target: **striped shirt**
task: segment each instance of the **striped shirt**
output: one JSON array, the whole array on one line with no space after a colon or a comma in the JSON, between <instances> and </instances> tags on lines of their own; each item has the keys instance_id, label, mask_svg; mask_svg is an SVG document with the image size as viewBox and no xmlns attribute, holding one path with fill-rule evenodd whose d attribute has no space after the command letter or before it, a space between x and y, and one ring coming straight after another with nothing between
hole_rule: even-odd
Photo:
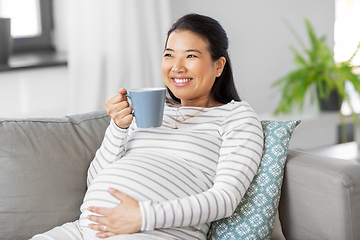
<instances>
[{"instance_id":1,"label":"striped shirt","mask_svg":"<svg viewBox=\"0 0 360 240\"><path fill-rule=\"evenodd\" d=\"M103 142L89 168L88 173L88 189L81 207L80 226L84 235L94 235L96 232L86 227L91 221L87 219L89 206L95 206L113 208L121 202L108 193L107 188L113 187L139 201L142 217L142 232L153 235L173 239L205 239L211 222L231 215L244 195L260 164L263 146L263 133L259 119L247 102L233 101L225 105L209 108L190 107L184 106L177 108L165 106L163 122L162 126L157 128L137 128L135 120L127 130L118 128L112 120L106 131Z\"/></svg>"}]
</instances>

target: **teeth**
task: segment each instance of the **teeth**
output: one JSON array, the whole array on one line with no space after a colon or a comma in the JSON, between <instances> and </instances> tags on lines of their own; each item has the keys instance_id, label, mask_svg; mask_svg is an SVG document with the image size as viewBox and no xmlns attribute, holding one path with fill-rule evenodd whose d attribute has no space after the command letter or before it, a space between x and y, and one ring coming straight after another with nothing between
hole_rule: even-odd
<instances>
[{"instance_id":1,"label":"teeth","mask_svg":"<svg viewBox=\"0 0 360 240\"><path fill-rule=\"evenodd\" d=\"M185 79L180 79L174 78L175 82L178 83L183 83L191 81L191 78Z\"/></svg>"}]
</instances>

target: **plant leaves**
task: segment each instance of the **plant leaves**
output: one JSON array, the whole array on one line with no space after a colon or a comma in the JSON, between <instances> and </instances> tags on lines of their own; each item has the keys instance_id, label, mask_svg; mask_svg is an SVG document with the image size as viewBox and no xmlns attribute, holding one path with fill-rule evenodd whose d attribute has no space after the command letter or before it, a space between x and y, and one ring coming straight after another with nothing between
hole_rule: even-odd
<instances>
[{"instance_id":1,"label":"plant leaves","mask_svg":"<svg viewBox=\"0 0 360 240\"><path fill-rule=\"evenodd\" d=\"M336 90L339 94L342 100L349 100L349 94L344 85L348 81L353 85L356 92L360 93L360 76L353 73L354 66L349 65L352 59L360 48L360 42L351 58L347 61L336 64L334 59L332 50L327 46L325 37L317 37L313 27L308 19L304 19L310 45L309 49L305 46L294 29L286 22L292 32L303 47L303 55L291 45L290 48L294 55L293 61L298 68L293 70L273 83L272 87L280 89L281 97L279 104L275 111L275 114L284 113L290 113L297 105L302 112L306 94L310 91L311 97L311 103L315 99L314 94L311 90L316 86L318 98L325 99L329 97L331 91Z\"/></svg>"}]
</instances>

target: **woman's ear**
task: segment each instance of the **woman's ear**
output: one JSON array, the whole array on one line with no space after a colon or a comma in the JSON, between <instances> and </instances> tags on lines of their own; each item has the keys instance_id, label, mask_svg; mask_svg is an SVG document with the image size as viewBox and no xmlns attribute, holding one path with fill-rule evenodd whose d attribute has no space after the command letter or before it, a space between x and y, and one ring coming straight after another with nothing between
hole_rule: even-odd
<instances>
[{"instance_id":1,"label":"woman's ear","mask_svg":"<svg viewBox=\"0 0 360 240\"><path fill-rule=\"evenodd\" d=\"M216 62L216 70L217 76L220 76L222 74L224 67L226 63L226 61L225 57L220 57Z\"/></svg>"}]
</instances>

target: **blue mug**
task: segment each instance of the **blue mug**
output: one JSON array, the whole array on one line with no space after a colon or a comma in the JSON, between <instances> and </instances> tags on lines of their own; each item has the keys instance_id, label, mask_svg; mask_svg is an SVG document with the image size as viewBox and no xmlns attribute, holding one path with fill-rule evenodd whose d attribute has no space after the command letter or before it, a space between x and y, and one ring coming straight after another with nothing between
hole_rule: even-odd
<instances>
[{"instance_id":1,"label":"blue mug","mask_svg":"<svg viewBox=\"0 0 360 240\"><path fill-rule=\"evenodd\" d=\"M166 90L165 88L140 88L138 89L133 89L128 91L129 93L125 95L130 98L131 102L131 107L133 108L133 112L137 126L141 128L159 127L162 125L164 109Z\"/></svg>"}]
</instances>

